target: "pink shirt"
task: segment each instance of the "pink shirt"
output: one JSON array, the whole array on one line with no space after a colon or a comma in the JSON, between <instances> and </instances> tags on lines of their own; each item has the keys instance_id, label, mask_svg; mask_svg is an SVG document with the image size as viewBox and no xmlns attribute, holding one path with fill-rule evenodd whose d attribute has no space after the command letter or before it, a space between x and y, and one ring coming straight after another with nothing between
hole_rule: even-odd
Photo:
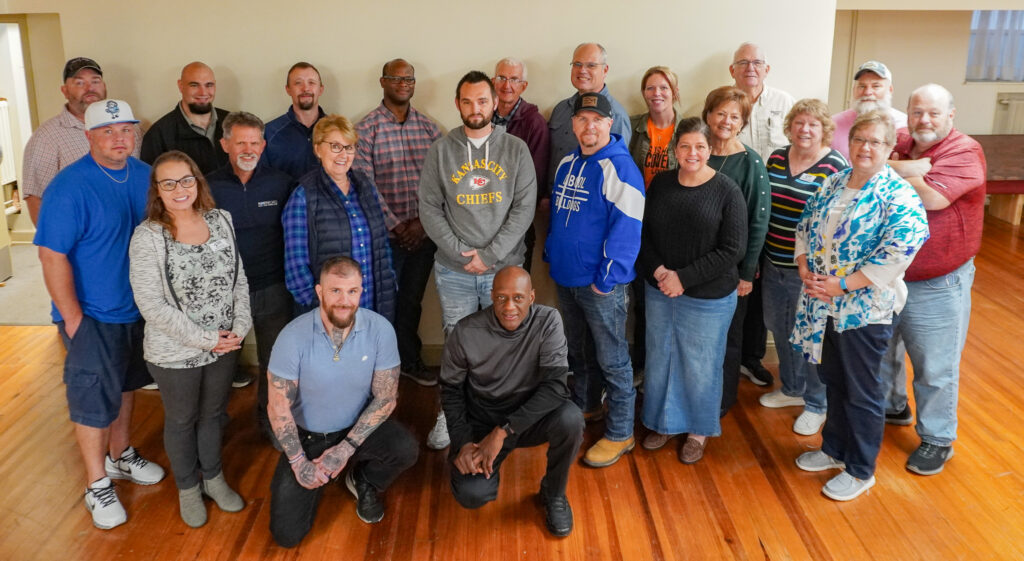
<instances>
[{"instance_id":1,"label":"pink shirt","mask_svg":"<svg viewBox=\"0 0 1024 561\"><path fill-rule=\"evenodd\" d=\"M849 161L849 133L851 128L857 117L857 113L855 109L850 109L831 116L836 127L831 145L832 148L838 151ZM907 126L907 115L900 111L890 108L889 113L893 119L898 130Z\"/></svg>"}]
</instances>

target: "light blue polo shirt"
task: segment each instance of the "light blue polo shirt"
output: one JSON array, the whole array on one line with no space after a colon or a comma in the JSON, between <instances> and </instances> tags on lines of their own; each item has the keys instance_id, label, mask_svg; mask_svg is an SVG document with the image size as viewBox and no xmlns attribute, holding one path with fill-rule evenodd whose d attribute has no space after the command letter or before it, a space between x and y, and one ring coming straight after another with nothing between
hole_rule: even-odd
<instances>
[{"instance_id":1,"label":"light blue polo shirt","mask_svg":"<svg viewBox=\"0 0 1024 561\"><path fill-rule=\"evenodd\" d=\"M310 431L328 433L352 427L371 398L371 385L374 372L398 367L400 362L395 331L384 317L368 309L357 308L354 327L338 354L339 360L335 361L334 345L324 327L318 308L296 318L281 331L274 345L268 367L273 374L284 379L298 380L298 395L292 409L296 424Z\"/></svg>"}]
</instances>

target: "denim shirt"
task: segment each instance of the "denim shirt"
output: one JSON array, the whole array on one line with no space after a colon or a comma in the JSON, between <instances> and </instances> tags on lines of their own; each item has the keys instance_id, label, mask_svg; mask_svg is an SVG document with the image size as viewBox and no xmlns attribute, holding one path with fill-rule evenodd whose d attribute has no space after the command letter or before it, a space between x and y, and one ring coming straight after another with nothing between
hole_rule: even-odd
<instances>
[{"instance_id":1,"label":"denim shirt","mask_svg":"<svg viewBox=\"0 0 1024 561\"><path fill-rule=\"evenodd\" d=\"M809 198L797 228L797 237L807 249L807 265L813 273L841 277L852 275L866 265L873 265L898 268L898 274L892 282L882 286L870 285L835 298L829 303L802 293L797 306L795 326L790 341L811 363L820 364L822 344L828 316L834 316L836 332L858 328L871 324L891 324L896 305L897 293L903 283L902 273L929 236L926 214L921 200L912 187L887 165L861 188L840 215L832 239L828 240L826 231L829 210L839 199L849 181L852 169L841 171L829 177L818 191Z\"/></svg>"}]
</instances>

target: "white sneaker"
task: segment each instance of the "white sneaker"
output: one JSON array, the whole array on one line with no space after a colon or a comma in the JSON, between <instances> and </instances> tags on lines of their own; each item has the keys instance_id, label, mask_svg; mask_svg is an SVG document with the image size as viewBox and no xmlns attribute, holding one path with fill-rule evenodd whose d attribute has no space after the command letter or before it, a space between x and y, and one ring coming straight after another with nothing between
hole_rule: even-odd
<instances>
[{"instance_id":1,"label":"white sneaker","mask_svg":"<svg viewBox=\"0 0 1024 561\"><path fill-rule=\"evenodd\" d=\"M429 433L427 439L427 447L436 450L441 450L450 446L450 440L447 428L445 415L442 410L437 417L436 423Z\"/></svg>"},{"instance_id":2,"label":"white sneaker","mask_svg":"<svg viewBox=\"0 0 1024 561\"><path fill-rule=\"evenodd\" d=\"M126 522L127 518L126 512L116 493L114 484L109 477L105 477L92 483L87 489L84 496L85 505L92 514L93 522L96 527L102 529L111 529Z\"/></svg>"},{"instance_id":3,"label":"white sneaker","mask_svg":"<svg viewBox=\"0 0 1024 561\"><path fill-rule=\"evenodd\" d=\"M117 460L112 460L108 453L105 457L105 470L110 479L127 479L137 484L144 485L152 485L162 480L165 475L164 469L160 466L141 457L133 447L129 446Z\"/></svg>"},{"instance_id":4,"label":"white sneaker","mask_svg":"<svg viewBox=\"0 0 1024 561\"><path fill-rule=\"evenodd\" d=\"M783 394L780 388L769 393L763 394L758 398L761 405L770 408L779 408L793 406L804 406L805 404L803 397L794 397Z\"/></svg>"},{"instance_id":5,"label":"white sneaker","mask_svg":"<svg viewBox=\"0 0 1024 561\"><path fill-rule=\"evenodd\" d=\"M156 382L152 382L152 383L145 385L139 389L145 390L154 391L159 390L157 382L156 384Z\"/></svg>"},{"instance_id":6,"label":"white sneaker","mask_svg":"<svg viewBox=\"0 0 1024 561\"><path fill-rule=\"evenodd\" d=\"M806 436L810 436L815 434L819 431L826 419L826 413L815 413L810 411L804 410L795 421L793 427L793 431L798 434Z\"/></svg>"},{"instance_id":7,"label":"white sneaker","mask_svg":"<svg viewBox=\"0 0 1024 561\"><path fill-rule=\"evenodd\" d=\"M828 481L822 490L824 495L836 501L847 501L852 500L872 487L876 482L876 478L873 476L865 480L861 480L854 477L845 471L844 471Z\"/></svg>"},{"instance_id":8,"label":"white sneaker","mask_svg":"<svg viewBox=\"0 0 1024 561\"><path fill-rule=\"evenodd\" d=\"M815 450L801 454L796 460L797 467L805 471L814 472L823 471L831 469L845 469L845 464L833 458L820 450Z\"/></svg>"}]
</instances>

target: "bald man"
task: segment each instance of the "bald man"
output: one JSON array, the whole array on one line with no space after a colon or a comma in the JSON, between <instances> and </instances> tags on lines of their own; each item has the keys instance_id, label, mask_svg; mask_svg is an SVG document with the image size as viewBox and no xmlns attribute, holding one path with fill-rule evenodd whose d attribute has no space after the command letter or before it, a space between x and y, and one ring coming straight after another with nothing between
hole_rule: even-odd
<instances>
[{"instance_id":1,"label":"bald man","mask_svg":"<svg viewBox=\"0 0 1024 561\"><path fill-rule=\"evenodd\" d=\"M456 500L467 509L479 508L497 497L500 465L513 449L548 444L546 473L540 484L539 498L546 511L546 526L550 533L559 537L567 536L573 528L572 512L565 494L569 471L581 444L584 423L581 410L571 401L567 383L568 368L566 339L560 316L556 309L534 303L535 295L529 275L521 266L507 266L495 274L491 292L492 305L460 319L447 339L442 357L441 375L441 396L450 435L451 487Z\"/></svg>"},{"instance_id":2,"label":"bald man","mask_svg":"<svg viewBox=\"0 0 1024 561\"><path fill-rule=\"evenodd\" d=\"M222 124L230 111L214 107L216 81L213 69L201 62L191 62L182 69L181 76L177 83L182 100L168 113L155 122L143 137L141 159L150 164L162 153L172 150L179 150L189 155L196 163L201 171L205 174L228 164L228 158L221 146Z\"/></svg>"}]
</instances>

